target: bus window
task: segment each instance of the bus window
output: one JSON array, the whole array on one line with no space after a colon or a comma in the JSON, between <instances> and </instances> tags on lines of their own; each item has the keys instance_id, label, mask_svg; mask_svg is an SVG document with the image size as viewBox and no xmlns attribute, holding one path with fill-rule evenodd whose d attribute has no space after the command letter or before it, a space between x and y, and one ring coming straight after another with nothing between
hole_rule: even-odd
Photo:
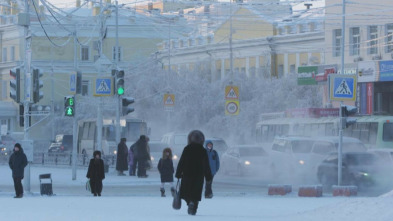
<instances>
[{"instance_id":1,"label":"bus window","mask_svg":"<svg viewBox=\"0 0 393 221\"><path fill-rule=\"evenodd\" d=\"M331 152L335 152L336 150L336 149L332 143L326 142L318 142L314 144L313 150L312 152L316 154L325 155Z\"/></svg>"},{"instance_id":2,"label":"bus window","mask_svg":"<svg viewBox=\"0 0 393 221\"><path fill-rule=\"evenodd\" d=\"M370 131L370 123L361 123L363 124L359 124L360 134L360 140L364 143L369 143Z\"/></svg>"},{"instance_id":3,"label":"bus window","mask_svg":"<svg viewBox=\"0 0 393 221\"><path fill-rule=\"evenodd\" d=\"M273 125L269 125L268 132L267 142L268 140L269 142L273 140L275 136L275 126Z\"/></svg>"},{"instance_id":4,"label":"bus window","mask_svg":"<svg viewBox=\"0 0 393 221\"><path fill-rule=\"evenodd\" d=\"M108 140L109 141L115 141L116 134L115 131L115 127L113 126L108 126L104 127L104 139Z\"/></svg>"},{"instance_id":5,"label":"bus window","mask_svg":"<svg viewBox=\"0 0 393 221\"><path fill-rule=\"evenodd\" d=\"M88 137L89 123L83 123L83 139L87 139Z\"/></svg>"},{"instance_id":6,"label":"bus window","mask_svg":"<svg viewBox=\"0 0 393 221\"><path fill-rule=\"evenodd\" d=\"M384 123L383 126L383 141L393 141L393 123Z\"/></svg>"},{"instance_id":7,"label":"bus window","mask_svg":"<svg viewBox=\"0 0 393 221\"><path fill-rule=\"evenodd\" d=\"M88 138L90 140L94 140L95 132L95 123L89 123Z\"/></svg>"},{"instance_id":8,"label":"bus window","mask_svg":"<svg viewBox=\"0 0 393 221\"><path fill-rule=\"evenodd\" d=\"M139 139L140 135L146 135L147 131L146 130L147 127L146 127L145 123L141 122L127 122L126 126L124 127L122 127L122 133L123 137L126 137L128 141L135 141Z\"/></svg>"},{"instance_id":9,"label":"bus window","mask_svg":"<svg viewBox=\"0 0 393 221\"><path fill-rule=\"evenodd\" d=\"M369 136L369 141L367 143L374 145L376 144L378 129L378 123L370 123L369 132L370 133Z\"/></svg>"},{"instance_id":10,"label":"bus window","mask_svg":"<svg viewBox=\"0 0 393 221\"><path fill-rule=\"evenodd\" d=\"M266 126L262 126L261 131L261 139L262 137L261 141L263 141L261 142L268 141L268 128L270 127Z\"/></svg>"},{"instance_id":11,"label":"bus window","mask_svg":"<svg viewBox=\"0 0 393 221\"><path fill-rule=\"evenodd\" d=\"M282 128L282 135L288 135L289 133L289 125L283 125Z\"/></svg>"}]
</instances>

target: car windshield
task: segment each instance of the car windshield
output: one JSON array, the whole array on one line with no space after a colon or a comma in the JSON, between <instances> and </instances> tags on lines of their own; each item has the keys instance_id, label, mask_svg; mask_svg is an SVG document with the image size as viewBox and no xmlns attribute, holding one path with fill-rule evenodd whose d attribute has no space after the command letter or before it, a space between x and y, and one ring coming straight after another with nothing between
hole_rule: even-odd
<instances>
[{"instance_id":1,"label":"car windshield","mask_svg":"<svg viewBox=\"0 0 393 221\"><path fill-rule=\"evenodd\" d=\"M176 135L174 138L174 144L177 145L186 145L187 143L187 136L185 135Z\"/></svg>"},{"instance_id":2,"label":"car windshield","mask_svg":"<svg viewBox=\"0 0 393 221\"><path fill-rule=\"evenodd\" d=\"M376 163L376 159L374 155L373 154L369 154L363 153L361 154L351 154L347 155L347 163L351 165L371 165Z\"/></svg>"},{"instance_id":3,"label":"car windshield","mask_svg":"<svg viewBox=\"0 0 393 221\"><path fill-rule=\"evenodd\" d=\"M226 151L228 147L226 143L224 142L226 141L220 140L215 140L211 141L213 142L213 149L214 149L220 152L224 152Z\"/></svg>"},{"instance_id":4,"label":"car windshield","mask_svg":"<svg viewBox=\"0 0 393 221\"><path fill-rule=\"evenodd\" d=\"M312 148L313 142L314 141L299 140L301 141L292 141L292 147L293 153L310 153Z\"/></svg>"},{"instance_id":5,"label":"car windshield","mask_svg":"<svg viewBox=\"0 0 393 221\"><path fill-rule=\"evenodd\" d=\"M162 152L165 147L165 145L161 143L149 143L150 151L151 152Z\"/></svg>"},{"instance_id":6,"label":"car windshield","mask_svg":"<svg viewBox=\"0 0 393 221\"><path fill-rule=\"evenodd\" d=\"M266 153L262 148L256 147L246 147L244 148L239 148L239 152L240 156L244 157L245 156L265 156L266 154Z\"/></svg>"},{"instance_id":7,"label":"car windshield","mask_svg":"<svg viewBox=\"0 0 393 221\"><path fill-rule=\"evenodd\" d=\"M342 150L345 152L364 151L367 151L367 149L364 145L363 143L349 143L345 142L344 141Z\"/></svg>"}]
</instances>

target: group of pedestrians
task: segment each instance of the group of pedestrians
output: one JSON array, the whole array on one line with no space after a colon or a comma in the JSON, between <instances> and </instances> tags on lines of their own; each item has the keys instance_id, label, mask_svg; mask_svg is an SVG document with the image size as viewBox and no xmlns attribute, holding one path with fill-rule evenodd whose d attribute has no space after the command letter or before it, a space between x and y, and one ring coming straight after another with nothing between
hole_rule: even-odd
<instances>
[{"instance_id":1,"label":"group of pedestrians","mask_svg":"<svg viewBox=\"0 0 393 221\"><path fill-rule=\"evenodd\" d=\"M180 181L180 198L186 201L188 208L188 214L195 215L197 211L200 200L201 201L204 182L206 179L205 192L205 198L213 198L212 185L213 178L220 166L218 153L213 149L213 144L210 140L206 142L206 149L203 145L205 141L204 134L198 130L194 130L189 133L188 138L188 143L182 153L175 172L172 157L172 150L168 147L163 150L162 156L158 164L158 170L160 174L161 184L160 188L161 196L165 198L165 192L164 185L168 182L171 186L171 193L173 197L175 193L174 181L173 174ZM129 175L134 176L138 168L137 177L147 177L146 170L146 166L150 157L148 144L149 138L142 134L139 139L128 149L126 143L126 138L122 138L118 146L116 169L121 177L125 171L129 170ZM14 151L9 160L9 165L12 171L12 175L16 194L14 198L23 198L23 188L21 181L24 177L24 169L28 163L26 157L20 144L16 143L14 147ZM101 196L103 186L102 181L105 177L104 165L100 151L94 151L93 157L90 161L86 177L89 179L92 194L95 196Z\"/></svg>"}]
</instances>

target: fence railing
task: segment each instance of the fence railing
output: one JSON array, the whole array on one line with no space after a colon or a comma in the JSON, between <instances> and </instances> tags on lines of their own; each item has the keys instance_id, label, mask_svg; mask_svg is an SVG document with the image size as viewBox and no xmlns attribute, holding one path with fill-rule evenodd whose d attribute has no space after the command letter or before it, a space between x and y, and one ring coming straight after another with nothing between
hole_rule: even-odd
<instances>
[{"instance_id":1,"label":"fence railing","mask_svg":"<svg viewBox=\"0 0 393 221\"><path fill-rule=\"evenodd\" d=\"M43 152L39 153L34 153L33 155L33 159L32 164L43 165L67 165L71 166L72 164L72 154L70 153L54 153ZM79 154L77 156L77 166L88 166L90 159L87 155ZM116 162L116 155L105 155L101 157L107 165L111 166L115 166ZM0 163L5 164L3 163L8 163L9 155L1 155L0 158Z\"/></svg>"}]
</instances>

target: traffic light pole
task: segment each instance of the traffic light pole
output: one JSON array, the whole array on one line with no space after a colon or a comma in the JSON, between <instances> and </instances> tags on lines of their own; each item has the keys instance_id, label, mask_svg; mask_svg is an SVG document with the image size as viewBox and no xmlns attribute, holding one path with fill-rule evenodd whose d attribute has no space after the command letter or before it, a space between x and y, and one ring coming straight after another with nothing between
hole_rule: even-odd
<instances>
[{"instance_id":1,"label":"traffic light pole","mask_svg":"<svg viewBox=\"0 0 393 221\"><path fill-rule=\"evenodd\" d=\"M121 96L117 96L116 99L116 135L115 140L116 138L116 143L120 143L120 103ZM116 32L115 30L116 38L116 44L115 59L116 69L118 68L119 52L119 48L118 29L118 1L116 0L115 2L116 6L115 11L116 9Z\"/></svg>"},{"instance_id":2,"label":"traffic light pole","mask_svg":"<svg viewBox=\"0 0 393 221\"><path fill-rule=\"evenodd\" d=\"M103 119L102 112L102 99L103 98L99 97L99 101L97 113L97 143L96 150L102 151L102 131ZM103 7L102 0L100 0L100 17L99 19L100 23L99 46L99 50L100 62L103 55L103 30L104 32L103 24L103 20L102 15L103 10L102 5ZM99 71L98 76L102 76L102 64L100 64L99 67Z\"/></svg>"},{"instance_id":3,"label":"traffic light pole","mask_svg":"<svg viewBox=\"0 0 393 221\"><path fill-rule=\"evenodd\" d=\"M76 168L77 162L77 118L76 113L74 110L73 123L73 141L72 160L72 180L76 180L77 176L77 172ZM73 33L74 37L74 61L75 77L77 78L78 65L77 60L77 40L76 31ZM76 98L78 93L77 89L78 85L76 84L75 91L74 104L75 109L76 107Z\"/></svg>"},{"instance_id":4,"label":"traffic light pole","mask_svg":"<svg viewBox=\"0 0 393 221\"><path fill-rule=\"evenodd\" d=\"M25 51L24 72L25 72L24 77L24 103L23 101L24 107L24 140L28 140L29 138L29 112L28 114L31 96L30 86L31 80L31 69L30 65L31 59L31 36L29 32L29 26L28 24L24 26L25 46ZM25 191L29 193L30 193L30 163L28 163L25 169L25 174L24 181ZM26 15L29 15L29 1L25 0L25 11ZM31 159L27 159L31 162L33 160Z\"/></svg>"},{"instance_id":5,"label":"traffic light pole","mask_svg":"<svg viewBox=\"0 0 393 221\"><path fill-rule=\"evenodd\" d=\"M342 101L340 102L339 117L340 118L339 121L340 122L339 129L339 138L338 155L338 185L339 187L342 183L342 154L343 136L343 115L342 111L343 103Z\"/></svg>"}]
</instances>

